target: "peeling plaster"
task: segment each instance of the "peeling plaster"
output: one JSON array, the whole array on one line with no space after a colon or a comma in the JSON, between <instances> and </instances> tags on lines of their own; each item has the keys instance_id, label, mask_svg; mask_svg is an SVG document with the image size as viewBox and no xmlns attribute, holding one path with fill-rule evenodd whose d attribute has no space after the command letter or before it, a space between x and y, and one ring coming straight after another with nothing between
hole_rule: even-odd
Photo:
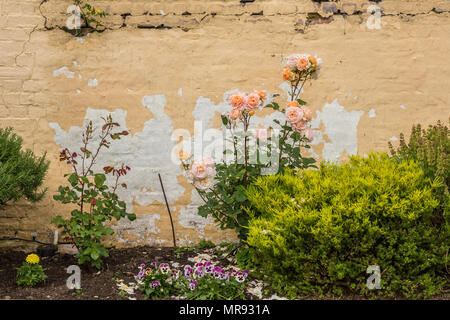
<instances>
[{"instance_id":1,"label":"peeling plaster","mask_svg":"<svg viewBox=\"0 0 450 320\"><path fill-rule=\"evenodd\" d=\"M322 159L334 162L338 162L341 155L345 150L347 155L357 155L357 127L360 119L364 112L365 111L345 111L345 108L338 103L336 98L331 104L325 104L321 111L317 111L317 117L311 121L312 128L319 129L322 121L325 128L324 132L317 131L313 141L311 144L315 145L323 143L324 147L322 153ZM324 133L331 141L327 142L322 138Z\"/></svg>"},{"instance_id":2,"label":"peeling plaster","mask_svg":"<svg viewBox=\"0 0 450 320\"><path fill-rule=\"evenodd\" d=\"M375 108L374 110L373 108L369 110L368 116L371 118L372 118L376 117L376 113Z\"/></svg>"},{"instance_id":3,"label":"peeling plaster","mask_svg":"<svg viewBox=\"0 0 450 320\"><path fill-rule=\"evenodd\" d=\"M204 218L198 215L198 206L204 204L203 200L200 197L194 188L191 193L191 198L190 196L191 203L185 207L182 207L178 216L179 220L177 221L185 228L195 229L197 231L201 234L204 234L204 229L208 224L213 225L214 223L213 219L209 217L208 218Z\"/></svg>"},{"instance_id":4,"label":"peeling plaster","mask_svg":"<svg viewBox=\"0 0 450 320\"><path fill-rule=\"evenodd\" d=\"M88 79L88 86L94 87L98 86L98 80L94 78L90 79Z\"/></svg>"},{"instance_id":5,"label":"peeling plaster","mask_svg":"<svg viewBox=\"0 0 450 320\"><path fill-rule=\"evenodd\" d=\"M75 73L69 70L67 66L64 66L60 68L53 71L53 76L56 77L60 76L62 74L64 75L68 78L74 78L74 75Z\"/></svg>"},{"instance_id":6,"label":"peeling plaster","mask_svg":"<svg viewBox=\"0 0 450 320\"><path fill-rule=\"evenodd\" d=\"M123 219L119 221L119 225L117 226L112 225L111 228L117 232L117 237L119 240L119 242L123 242L127 241L122 239L127 237L122 236L124 232L130 232L134 234L139 238L143 240L145 236L152 234L156 235L160 233L161 230L156 226L156 220L160 220L160 214L143 214L141 218L137 218L136 220L132 221L127 219Z\"/></svg>"},{"instance_id":7,"label":"peeling plaster","mask_svg":"<svg viewBox=\"0 0 450 320\"><path fill-rule=\"evenodd\" d=\"M120 143L112 143L111 147L100 154L100 160L93 168L94 172L102 172L102 168L105 164L126 163L132 169L123 180L127 185L127 189L120 188L117 192L120 198L127 202L127 212L133 212L133 202L146 207L154 202L164 203L164 199L157 174L161 174L167 194L168 202L172 204L184 193L184 187L178 184L177 176L182 175L182 171L180 167L172 162L170 158L171 151L176 145L170 138L173 128L171 118L163 111L167 101L164 95L149 95L142 98L142 104L152 112L154 117L144 123L143 131L130 135L122 137ZM71 150L78 150L81 146L81 136L82 128L77 126L71 127L68 132L62 130L58 123L48 123L55 131L54 137L56 144L67 147ZM109 111L88 108L86 112L85 121L92 120L95 128L99 129L102 123L101 118L107 115ZM126 121L127 111L117 108L112 114L114 120L120 124L118 131L127 130ZM120 219L119 228L129 226ZM108 177L107 183L112 184L112 178ZM98 137L98 131L95 131L93 137ZM147 224L146 228L154 229ZM148 217L142 221L150 221Z\"/></svg>"}]
</instances>

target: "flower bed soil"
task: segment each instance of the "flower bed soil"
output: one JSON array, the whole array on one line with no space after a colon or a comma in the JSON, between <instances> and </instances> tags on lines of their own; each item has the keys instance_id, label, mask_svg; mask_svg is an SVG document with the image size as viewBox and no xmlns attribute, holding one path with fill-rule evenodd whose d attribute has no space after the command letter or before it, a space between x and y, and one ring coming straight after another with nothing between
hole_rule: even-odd
<instances>
[{"instance_id":1,"label":"flower bed soil","mask_svg":"<svg viewBox=\"0 0 450 320\"><path fill-rule=\"evenodd\" d=\"M45 283L35 287L19 287L16 283L16 270L25 260L27 253L17 251L0 253L0 299L25 299L64 300L68 299L83 300L106 300L129 299L119 295L120 291L114 279L123 279L124 283L135 282L134 276L139 271L138 266L142 263L150 263L154 261L159 263L168 262L175 262L182 265L194 263L187 258L192 258L202 252L197 253L186 251L176 255L174 248L135 247L137 248L115 249L110 250L110 257L104 260L104 268L100 273L96 270L84 268L81 269L81 283L82 291L78 294L73 290L69 290L66 286L66 280L71 275L66 272L68 266L77 264L76 258L71 255L58 253L52 257L42 257L40 263L45 268L45 272L48 277ZM134 294L127 296L138 299L146 299L137 289ZM215 257L223 265L231 264L226 260L220 260ZM257 298L248 294L247 299Z\"/></svg>"},{"instance_id":2,"label":"flower bed soil","mask_svg":"<svg viewBox=\"0 0 450 320\"><path fill-rule=\"evenodd\" d=\"M109 258L104 260L104 269L99 272L95 269L81 268L81 291L69 290L66 286L67 278L71 275L66 272L68 266L78 264L73 255L58 253L51 257L41 257L40 264L45 268L45 272L48 277L44 284L32 288L28 287L19 287L16 283L16 268L20 267L28 254L19 251L5 252L0 252L0 300L20 299L31 300L108 300L147 299L136 289L134 294L122 294L115 279L121 279L126 284L135 281L134 277L138 271L138 266L142 263L148 264L154 261L161 263L177 263L182 266L188 264L193 266L194 262L190 259L202 254L210 256L223 267L234 266L229 260L212 254L212 250L206 249L195 252L187 250L177 254L174 248L137 247L124 249L111 249ZM368 299L363 296L349 294L340 297L334 296L321 297L315 296L302 297L301 299L347 299L351 300ZM439 300L449 300L450 296L447 292L433 298ZM279 299L271 292L262 295L262 299ZM245 292L247 300L260 299L255 295ZM249 276L248 283L252 283L254 279Z\"/></svg>"}]
</instances>

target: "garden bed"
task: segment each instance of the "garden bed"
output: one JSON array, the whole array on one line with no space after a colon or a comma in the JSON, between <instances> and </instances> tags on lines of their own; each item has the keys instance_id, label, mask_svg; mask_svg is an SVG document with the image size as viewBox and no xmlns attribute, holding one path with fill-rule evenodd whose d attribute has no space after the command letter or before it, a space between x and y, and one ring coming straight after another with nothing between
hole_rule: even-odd
<instances>
[{"instance_id":1,"label":"garden bed","mask_svg":"<svg viewBox=\"0 0 450 320\"><path fill-rule=\"evenodd\" d=\"M71 299L82 300L86 299L93 300L99 300L134 299L146 299L137 289L134 294L126 294L119 289L117 280L123 280L123 283L128 284L135 281L134 277L138 272L138 266L142 263L150 263L154 261L161 263L175 263L181 266L194 264L193 259L201 254L211 255L212 249L196 250L180 250L176 252L174 248L138 247L123 249L110 249L110 257L104 260L104 270L100 271L81 269L81 283L82 291L70 290L66 287L66 280L71 275L66 272L68 266L77 264L77 259L73 255L59 253L52 257L41 257L41 265L45 268L45 272L48 277L44 284L32 288L28 287L19 287L16 283L16 268L20 267L28 254L16 251L0 253L0 299L41 299L62 300ZM228 266L232 263L226 259L214 256L214 261L218 261L223 266ZM254 295L246 293L246 299L258 299Z\"/></svg>"},{"instance_id":2,"label":"garden bed","mask_svg":"<svg viewBox=\"0 0 450 320\"><path fill-rule=\"evenodd\" d=\"M27 254L19 251L5 252L0 252L0 299L51 300L122 300L135 299L139 300L146 299L139 290L133 290L134 294L129 294L119 288L119 280L123 280L123 284L135 283L134 277L138 271L138 266L142 263L150 263L154 261L161 263L167 262L173 264L183 266L187 264L192 265L200 258L207 256L224 267L235 266L232 259L226 259L225 255L219 256L214 254L220 247L201 249L193 247L183 250L171 248L137 247L124 249L110 249L110 257L105 259L104 270L100 271L81 269L81 284L82 290L69 290L66 286L66 280L71 275L66 272L68 266L77 264L76 258L72 255L59 253L52 257L41 257L40 263L46 270L47 279L44 284L34 287L19 287L16 283L16 270L23 262ZM269 289L259 280L252 278L250 273L245 297L249 300L262 299L282 299ZM300 297L305 300L316 299L348 299L352 300L367 299L367 297L356 295L345 295L341 296L328 296L324 297L314 296ZM431 298L433 299L446 300L450 299L450 295L444 294ZM259 286L261 290L255 289Z\"/></svg>"}]
</instances>

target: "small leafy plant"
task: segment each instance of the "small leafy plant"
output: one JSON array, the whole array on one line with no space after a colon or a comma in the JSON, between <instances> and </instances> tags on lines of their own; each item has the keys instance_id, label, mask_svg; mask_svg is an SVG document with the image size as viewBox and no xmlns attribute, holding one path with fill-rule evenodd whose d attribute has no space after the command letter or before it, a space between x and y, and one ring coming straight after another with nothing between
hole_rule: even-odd
<instances>
[{"instance_id":1,"label":"small leafy plant","mask_svg":"<svg viewBox=\"0 0 450 320\"><path fill-rule=\"evenodd\" d=\"M40 283L44 282L47 277L44 272L45 270L39 263L39 256L35 254L30 254L23 263L21 267L17 268L17 284L20 286L35 286Z\"/></svg>"},{"instance_id":2,"label":"small leafy plant","mask_svg":"<svg viewBox=\"0 0 450 320\"><path fill-rule=\"evenodd\" d=\"M92 28L96 30L103 25L101 18L107 17L108 13L104 11L96 9L96 8L86 1L82 0L74 0L74 4L79 7L80 11L81 17L84 21L87 27L88 27Z\"/></svg>"},{"instance_id":3,"label":"small leafy plant","mask_svg":"<svg viewBox=\"0 0 450 320\"><path fill-rule=\"evenodd\" d=\"M102 265L102 258L109 256L108 251L101 241L103 237L114 233L113 229L105 225L106 221L117 220L126 217L132 221L137 217L133 214L126 213L126 204L118 198L116 191L119 186L125 188L127 187L125 183L120 183L120 179L131 169L124 164L120 166L104 166L104 173L94 173L92 169L97 160L102 148L109 148L113 140L118 140L123 136L128 135L128 131L112 132L119 124L113 120L109 114L108 118L103 118L104 123L99 136L99 142L95 149L91 149L90 143L93 138L94 130L91 120L82 133L82 146L79 154L64 148L60 154L60 160L72 166L73 173L65 175L70 186L59 186L58 195L54 195L54 199L63 203L76 205L77 209L72 210L69 220L57 215L51 222L63 229L62 234L76 246L79 252L76 256L80 264L88 264L99 269ZM113 176L114 184L112 189L105 184L107 173Z\"/></svg>"},{"instance_id":4,"label":"small leafy plant","mask_svg":"<svg viewBox=\"0 0 450 320\"><path fill-rule=\"evenodd\" d=\"M40 191L38 190L42 184L49 166L49 161L45 160L45 154L41 157L36 157L31 150L22 151L22 138L13 133L12 128L8 128L4 129L0 128L0 208L4 207L9 201L16 201L22 198L35 202L41 200L44 196L47 189Z\"/></svg>"}]
</instances>

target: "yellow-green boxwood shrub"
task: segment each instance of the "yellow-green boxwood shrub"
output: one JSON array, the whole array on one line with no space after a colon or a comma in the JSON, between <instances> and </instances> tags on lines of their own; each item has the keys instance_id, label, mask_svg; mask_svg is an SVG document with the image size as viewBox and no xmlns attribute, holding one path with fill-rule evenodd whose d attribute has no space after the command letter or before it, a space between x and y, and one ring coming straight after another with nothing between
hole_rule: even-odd
<instances>
[{"instance_id":1,"label":"yellow-green boxwood shrub","mask_svg":"<svg viewBox=\"0 0 450 320\"><path fill-rule=\"evenodd\" d=\"M252 218L249 224L248 244L254 248L254 263L268 278L279 292L293 296L298 294L353 293L390 296L425 297L440 293L448 284L449 275L446 271L449 247L448 220L437 224L433 219L434 209L439 203L432 191L434 185L413 160L399 163L384 154L372 153L367 157L351 157L349 162L341 165L323 162L318 170L304 170L295 175L291 170L279 175L261 177L249 188L248 197L252 206L248 211ZM369 265L378 265L381 270L381 290L369 290L365 283L369 276L366 272Z\"/></svg>"}]
</instances>

